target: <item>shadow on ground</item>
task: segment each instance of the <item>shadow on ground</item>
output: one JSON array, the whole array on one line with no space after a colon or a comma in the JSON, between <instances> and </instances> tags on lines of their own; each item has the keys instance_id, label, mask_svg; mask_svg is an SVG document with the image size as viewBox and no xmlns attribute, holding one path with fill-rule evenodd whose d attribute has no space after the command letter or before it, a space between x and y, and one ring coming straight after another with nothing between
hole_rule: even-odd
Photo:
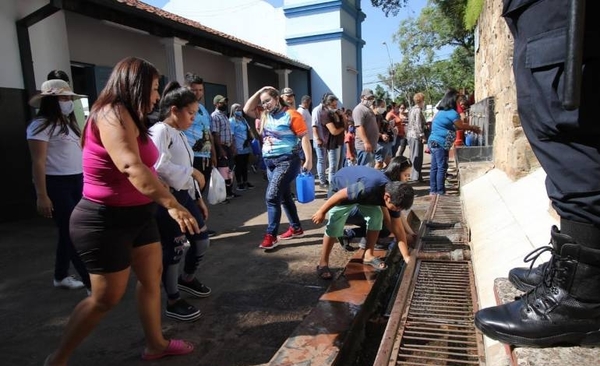
<instances>
[{"instance_id":1,"label":"shadow on ground","mask_svg":"<svg viewBox=\"0 0 600 366\"><path fill-rule=\"evenodd\" d=\"M202 310L203 316L195 323L182 323L163 317L163 330L167 337L183 338L192 341L197 348L190 356L168 358L160 361L161 365L247 366L266 363L314 306L330 283L317 278L315 271L320 252L323 230L310 221L312 214L323 204L326 192L317 187L317 199L309 204L297 204L305 233L305 237L280 242L281 246L267 253L258 248L266 226L264 195L266 184L259 173L250 175L251 182L256 185L256 189L243 192L229 203L209 207L209 227L220 234L211 240L211 247L199 272L199 278L213 289L211 296L204 299L189 299ZM5 253L0 258L0 345L3 366L42 365L44 359L57 345L69 315L76 304L86 295L84 290L70 291L52 288L52 278L56 233L52 223L42 218L0 224L0 245ZM121 303L110 313L76 351L71 360L71 365L99 366L104 365L151 365L159 362L141 362L140 355L144 345L143 336L135 307L134 293L135 279L131 278L127 293ZM331 258L331 268L340 271L352 255L335 246ZM426 183L415 186L418 196L427 194ZM283 214L280 234L289 227Z\"/></svg>"}]
</instances>

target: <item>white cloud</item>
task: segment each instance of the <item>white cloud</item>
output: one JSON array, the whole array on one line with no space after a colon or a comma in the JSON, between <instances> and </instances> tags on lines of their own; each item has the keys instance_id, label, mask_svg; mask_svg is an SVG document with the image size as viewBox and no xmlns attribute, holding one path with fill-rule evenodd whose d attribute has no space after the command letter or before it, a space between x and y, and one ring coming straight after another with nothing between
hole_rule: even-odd
<instances>
[{"instance_id":1,"label":"white cloud","mask_svg":"<svg viewBox=\"0 0 600 366\"><path fill-rule=\"evenodd\" d=\"M198 22L205 26L212 28L279 53L286 54L285 31L285 16L282 8L275 8L267 2L260 0L228 0L224 1L188 0L169 0L162 9L178 15Z\"/></svg>"}]
</instances>

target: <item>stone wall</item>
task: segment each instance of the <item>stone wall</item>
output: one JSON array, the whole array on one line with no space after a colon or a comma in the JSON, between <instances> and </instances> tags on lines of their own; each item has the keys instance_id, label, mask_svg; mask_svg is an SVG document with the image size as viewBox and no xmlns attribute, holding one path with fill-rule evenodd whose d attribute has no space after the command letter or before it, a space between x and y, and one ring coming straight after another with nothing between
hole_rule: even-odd
<instances>
[{"instance_id":1,"label":"stone wall","mask_svg":"<svg viewBox=\"0 0 600 366\"><path fill-rule=\"evenodd\" d=\"M476 31L478 38L478 45L475 56L475 100L479 101L488 97L495 97L495 137L493 143L493 160L496 167L506 172L508 176L514 179L524 176L539 165L524 134L517 111L516 98L516 92L512 67L512 58L513 40L509 30L504 20L501 16L502 6L502 0L485 0L484 7L480 16Z\"/></svg>"}]
</instances>

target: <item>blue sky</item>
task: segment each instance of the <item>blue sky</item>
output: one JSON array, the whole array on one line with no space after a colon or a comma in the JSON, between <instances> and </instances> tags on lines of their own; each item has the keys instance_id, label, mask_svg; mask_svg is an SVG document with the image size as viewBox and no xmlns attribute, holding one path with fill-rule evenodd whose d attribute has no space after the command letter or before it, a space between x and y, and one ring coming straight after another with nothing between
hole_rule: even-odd
<instances>
[{"instance_id":1,"label":"blue sky","mask_svg":"<svg viewBox=\"0 0 600 366\"><path fill-rule=\"evenodd\" d=\"M396 32L401 21L406 18L418 16L421 10L426 4L427 0L410 0L408 6L400 11L396 17L385 17L384 13L378 8L373 7L370 0L361 0L362 10L366 14L366 18L362 25L362 29L363 39L366 43L363 49L363 83L365 87L374 88L377 84L378 79L377 75L386 73L390 64L390 56L393 62L399 62L402 58L398 46L392 42L392 36ZM141 0L144 2L157 7L162 8L169 0ZM283 4L283 0L265 0L275 7L281 7ZM387 43L389 50L389 57L385 46L383 42Z\"/></svg>"}]
</instances>

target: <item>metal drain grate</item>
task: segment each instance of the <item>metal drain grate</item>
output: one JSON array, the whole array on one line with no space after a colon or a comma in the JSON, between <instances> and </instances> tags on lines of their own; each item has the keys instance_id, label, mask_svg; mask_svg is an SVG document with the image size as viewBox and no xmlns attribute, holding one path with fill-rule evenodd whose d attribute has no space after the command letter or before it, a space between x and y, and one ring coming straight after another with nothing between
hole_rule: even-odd
<instances>
[{"instance_id":1,"label":"metal drain grate","mask_svg":"<svg viewBox=\"0 0 600 366\"><path fill-rule=\"evenodd\" d=\"M448 366L469 365L485 365L483 337L475 328L473 322L473 315L477 308L477 304L472 267L470 262L469 231L463 220L459 197L437 196L431 203L419 231L419 235L411 261L403 267L399 276L397 286L386 314L389 318L374 364L376 366L411 365L444 365Z\"/></svg>"},{"instance_id":2,"label":"metal drain grate","mask_svg":"<svg viewBox=\"0 0 600 366\"><path fill-rule=\"evenodd\" d=\"M478 341L476 332L473 326L473 295L474 291L472 270L469 262L449 262L421 261L417 267L416 282L408 304L408 310L399 330L401 337L397 357L395 361L395 365L478 365L481 361L479 356Z\"/></svg>"},{"instance_id":3,"label":"metal drain grate","mask_svg":"<svg viewBox=\"0 0 600 366\"><path fill-rule=\"evenodd\" d=\"M468 241L468 230L460 224L456 224L451 228L435 229L429 228L426 234L421 237L422 244L421 248L421 252L437 252L452 251L458 249L469 250Z\"/></svg>"},{"instance_id":4,"label":"metal drain grate","mask_svg":"<svg viewBox=\"0 0 600 366\"><path fill-rule=\"evenodd\" d=\"M431 220L432 221L439 224L442 223L453 223L462 222L462 209L461 202L459 197L443 196L437 196L437 199L435 201L435 206L432 213Z\"/></svg>"}]
</instances>

